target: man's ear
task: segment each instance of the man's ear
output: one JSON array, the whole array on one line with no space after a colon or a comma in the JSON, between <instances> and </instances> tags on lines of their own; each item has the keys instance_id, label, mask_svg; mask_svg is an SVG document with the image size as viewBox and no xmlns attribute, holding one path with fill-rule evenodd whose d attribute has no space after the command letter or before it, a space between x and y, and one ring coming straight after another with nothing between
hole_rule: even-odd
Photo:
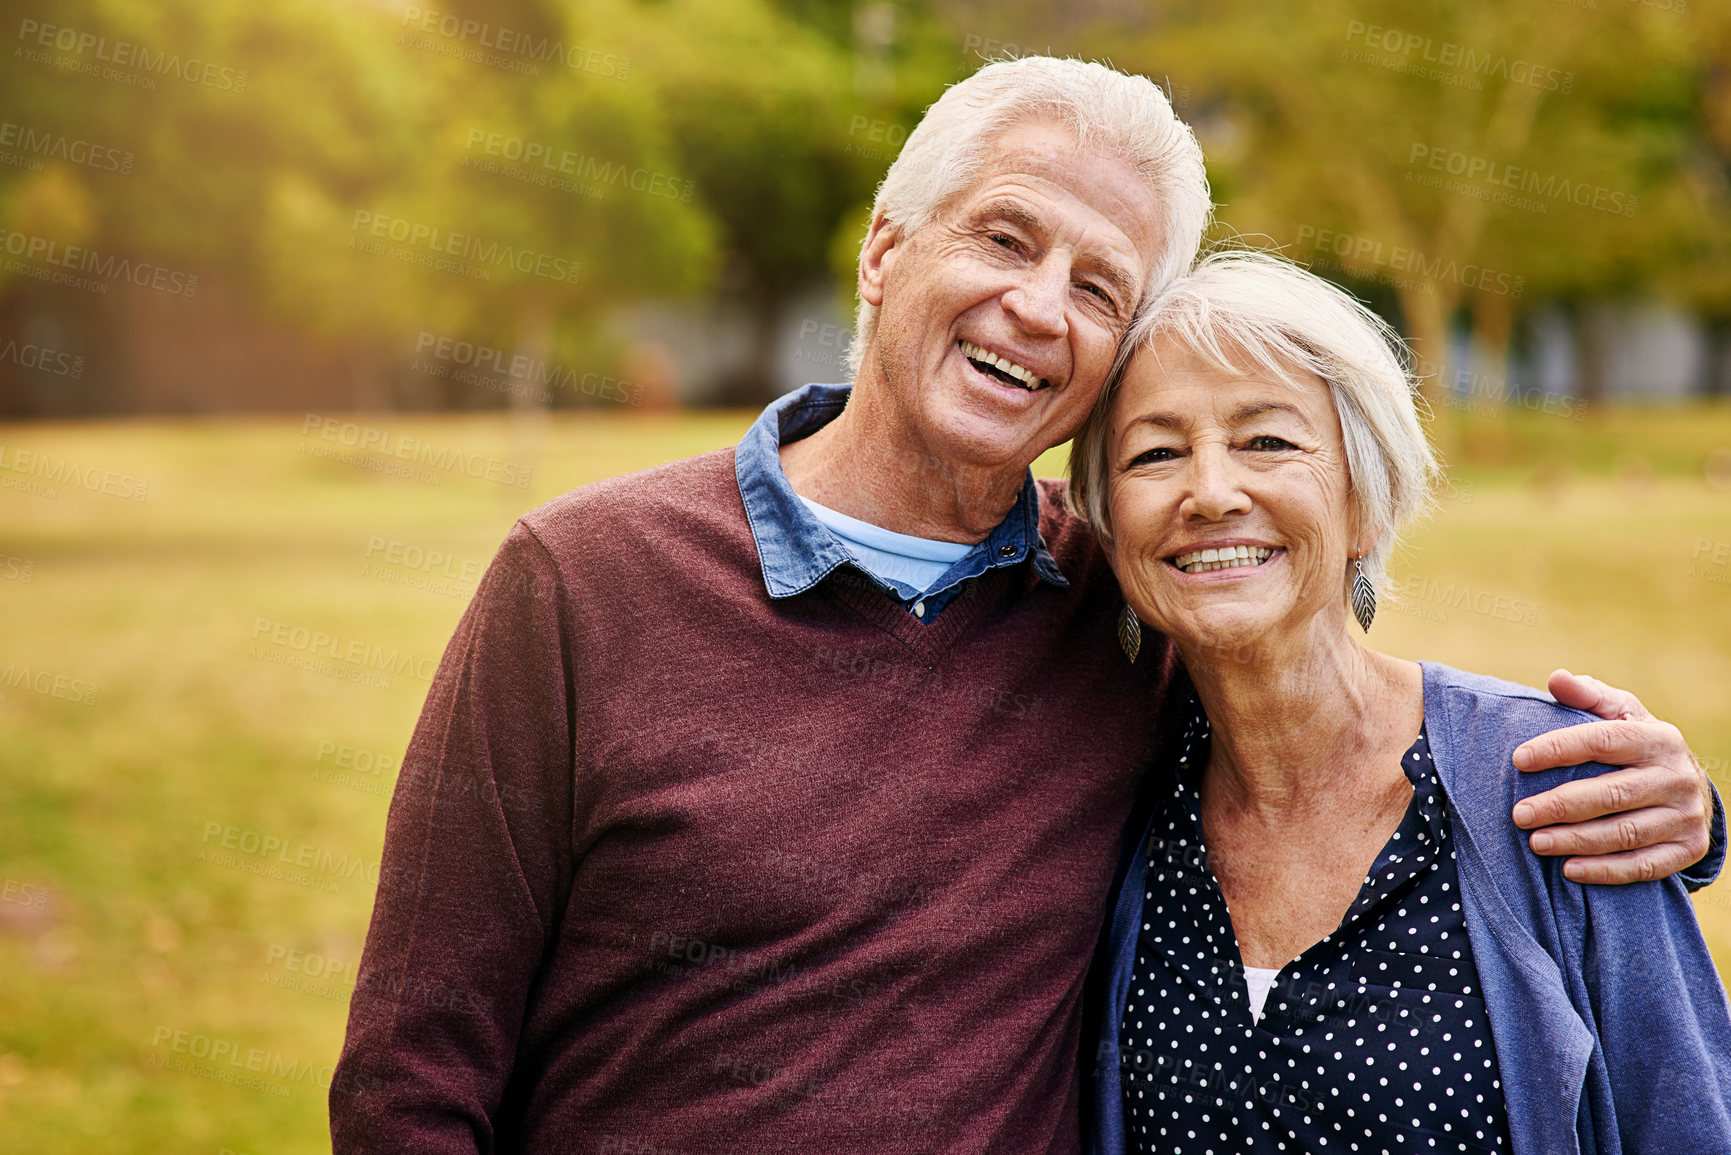
<instances>
[{"instance_id":1,"label":"man's ear","mask_svg":"<svg viewBox=\"0 0 1731 1155\"><path fill-rule=\"evenodd\" d=\"M895 249L901 240L900 228L880 212L873 217L866 241L862 248L859 264L859 292L862 300L875 308L881 306L884 294L884 286Z\"/></svg>"}]
</instances>

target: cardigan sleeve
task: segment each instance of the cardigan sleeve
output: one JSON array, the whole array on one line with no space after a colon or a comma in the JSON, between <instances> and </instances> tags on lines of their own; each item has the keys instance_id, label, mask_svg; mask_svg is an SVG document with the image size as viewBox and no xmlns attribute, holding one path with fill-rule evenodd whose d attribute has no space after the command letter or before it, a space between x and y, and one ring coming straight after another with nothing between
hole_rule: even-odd
<instances>
[{"instance_id":1,"label":"cardigan sleeve","mask_svg":"<svg viewBox=\"0 0 1731 1155\"><path fill-rule=\"evenodd\" d=\"M442 658L403 763L389 811L374 909L352 1000L346 1038L329 1094L333 1150L342 1152L472 1153L494 1147L493 1122L510 1076L531 983L553 935L571 883L572 695L558 570L540 541L519 521L496 555Z\"/></svg>"},{"instance_id":2,"label":"cardigan sleeve","mask_svg":"<svg viewBox=\"0 0 1731 1155\"><path fill-rule=\"evenodd\" d=\"M1709 828L1710 843L1707 853L1701 860L1684 869L1679 876L1689 891L1697 891L1713 883L1723 870L1727 852L1727 819L1723 800L1716 787L1710 783L1713 799L1713 811Z\"/></svg>"},{"instance_id":3,"label":"cardigan sleeve","mask_svg":"<svg viewBox=\"0 0 1731 1155\"><path fill-rule=\"evenodd\" d=\"M1581 888L1585 918L1580 969L1603 1055L1611 1108L1624 1155L1640 1155L1690 1151L1731 1151L1731 1018L1725 991L1699 929L1693 907L1681 880L1673 877L1655 883Z\"/></svg>"}]
</instances>

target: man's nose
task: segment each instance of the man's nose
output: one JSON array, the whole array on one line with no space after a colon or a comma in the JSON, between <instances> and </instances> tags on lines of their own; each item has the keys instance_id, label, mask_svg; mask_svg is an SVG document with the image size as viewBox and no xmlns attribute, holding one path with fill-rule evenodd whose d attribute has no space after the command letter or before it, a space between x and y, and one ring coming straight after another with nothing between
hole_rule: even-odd
<instances>
[{"instance_id":1,"label":"man's nose","mask_svg":"<svg viewBox=\"0 0 1731 1155\"><path fill-rule=\"evenodd\" d=\"M1044 336L1064 336L1067 332L1066 306L1070 271L1061 260L1049 259L1027 270L1023 280L1004 294L1002 300L1004 306L1027 332Z\"/></svg>"},{"instance_id":2,"label":"man's nose","mask_svg":"<svg viewBox=\"0 0 1731 1155\"><path fill-rule=\"evenodd\" d=\"M1191 455L1190 486L1180 511L1184 517L1210 521L1219 521L1233 514L1249 512L1251 502L1241 483L1241 469L1233 459L1229 447L1222 445L1206 445L1195 448Z\"/></svg>"}]
</instances>

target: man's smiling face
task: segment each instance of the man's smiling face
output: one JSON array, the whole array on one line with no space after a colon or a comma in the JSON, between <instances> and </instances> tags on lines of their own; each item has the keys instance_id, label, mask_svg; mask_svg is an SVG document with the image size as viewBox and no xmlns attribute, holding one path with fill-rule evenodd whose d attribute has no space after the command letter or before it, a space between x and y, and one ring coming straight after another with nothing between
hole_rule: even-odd
<instances>
[{"instance_id":1,"label":"man's smiling face","mask_svg":"<svg viewBox=\"0 0 1731 1155\"><path fill-rule=\"evenodd\" d=\"M1069 130L1057 123L1036 120L1016 125L994 138L988 168L969 190L952 200L933 222L905 237L880 218L861 258L861 294L878 309L876 328L862 375L880 375L884 400L936 455L959 464L990 468L1023 465L1072 435L1094 403L1134 312L1160 243L1155 196L1124 161L1079 148Z\"/></svg>"}]
</instances>

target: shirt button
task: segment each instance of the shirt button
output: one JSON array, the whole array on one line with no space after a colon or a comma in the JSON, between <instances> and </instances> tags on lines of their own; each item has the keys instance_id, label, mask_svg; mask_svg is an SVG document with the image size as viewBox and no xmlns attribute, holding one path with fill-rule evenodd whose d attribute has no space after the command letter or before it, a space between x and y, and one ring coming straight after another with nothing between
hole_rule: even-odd
<instances>
[{"instance_id":1,"label":"shirt button","mask_svg":"<svg viewBox=\"0 0 1731 1155\"><path fill-rule=\"evenodd\" d=\"M912 610L916 617L923 617L925 611L924 600L914 603Z\"/></svg>"},{"instance_id":2,"label":"shirt button","mask_svg":"<svg viewBox=\"0 0 1731 1155\"><path fill-rule=\"evenodd\" d=\"M1013 556L1016 552L1016 548L1012 545L1008 544L1002 544L997 551L999 556L1006 558Z\"/></svg>"}]
</instances>

